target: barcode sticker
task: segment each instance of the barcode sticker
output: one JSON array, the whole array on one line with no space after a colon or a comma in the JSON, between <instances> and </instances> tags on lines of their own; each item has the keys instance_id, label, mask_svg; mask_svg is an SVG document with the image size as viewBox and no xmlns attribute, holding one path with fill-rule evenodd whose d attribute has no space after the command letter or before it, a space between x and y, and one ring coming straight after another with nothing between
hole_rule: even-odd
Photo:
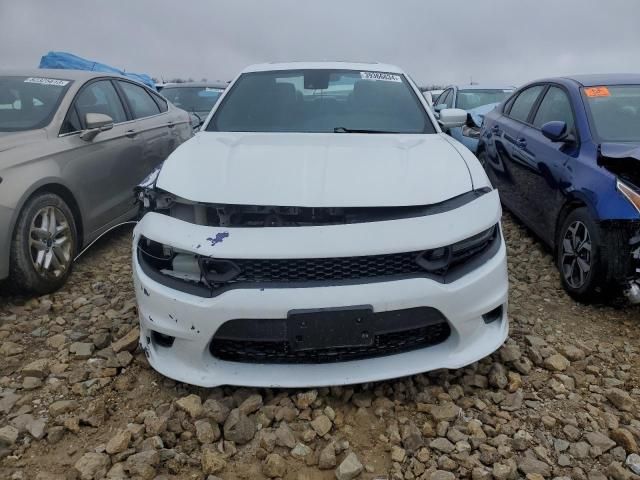
<instances>
[{"instance_id":1,"label":"barcode sticker","mask_svg":"<svg viewBox=\"0 0 640 480\"><path fill-rule=\"evenodd\" d=\"M401 77L398 75L388 73L378 72L360 72L361 78L365 80L384 81L395 82L397 83L402 82Z\"/></svg>"},{"instance_id":2,"label":"barcode sticker","mask_svg":"<svg viewBox=\"0 0 640 480\"><path fill-rule=\"evenodd\" d=\"M70 82L65 80L37 77L29 77L24 80L24 83L33 83L45 85L60 86L66 86Z\"/></svg>"}]
</instances>

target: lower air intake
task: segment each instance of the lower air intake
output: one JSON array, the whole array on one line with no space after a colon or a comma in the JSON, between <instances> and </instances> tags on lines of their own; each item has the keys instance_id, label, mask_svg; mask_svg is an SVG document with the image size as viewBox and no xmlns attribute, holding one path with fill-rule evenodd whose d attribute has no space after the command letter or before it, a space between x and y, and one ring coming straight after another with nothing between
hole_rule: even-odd
<instances>
[{"instance_id":1,"label":"lower air intake","mask_svg":"<svg viewBox=\"0 0 640 480\"><path fill-rule=\"evenodd\" d=\"M245 363L278 364L312 364L331 363L379 357L407 352L436 345L445 341L452 334L449 324L437 310L427 307L376 313L357 310L364 314L353 316L354 325L349 324L349 315L345 316L343 311L337 312L333 326L330 318L335 312L317 312L321 319L318 332L335 331L335 334L325 335L315 332L307 347L300 348L301 331L296 315L286 319L255 319L233 320L225 323L216 333L210 345L210 354L221 360ZM304 313L304 323L307 328L313 328L313 314ZM359 345L353 339L366 335L369 341Z\"/></svg>"}]
</instances>

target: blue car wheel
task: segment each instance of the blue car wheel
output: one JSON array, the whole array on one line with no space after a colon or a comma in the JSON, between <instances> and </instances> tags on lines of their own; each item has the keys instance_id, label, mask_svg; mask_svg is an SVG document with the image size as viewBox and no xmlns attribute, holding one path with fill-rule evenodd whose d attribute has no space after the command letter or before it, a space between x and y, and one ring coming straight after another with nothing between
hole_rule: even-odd
<instances>
[{"instance_id":1,"label":"blue car wheel","mask_svg":"<svg viewBox=\"0 0 640 480\"><path fill-rule=\"evenodd\" d=\"M592 218L587 208L582 207L571 211L564 221L558 235L557 262L563 285L570 295L577 300L588 303L599 300L605 292L604 287L608 269L606 251L602 247L602 235L599 227Z\"/></svg>"}]
</instances>

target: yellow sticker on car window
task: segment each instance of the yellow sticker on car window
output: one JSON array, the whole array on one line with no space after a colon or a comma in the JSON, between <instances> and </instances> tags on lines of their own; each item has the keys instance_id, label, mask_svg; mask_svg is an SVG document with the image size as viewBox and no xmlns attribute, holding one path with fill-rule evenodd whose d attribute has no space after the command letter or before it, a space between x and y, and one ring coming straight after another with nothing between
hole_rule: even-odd
<instances>
[{"instance_id":1,"label":"yellow sticker on car window","mask_svg":"<svg viewBox=\"0 0 640 480\"><path fill-rule=\"evenodd\" d=\"M607 87L601 86L597 86L595 87L588 87L584 90L587 97L606 97L610 96L610 93Z\"/></svg>"}]
</instances>

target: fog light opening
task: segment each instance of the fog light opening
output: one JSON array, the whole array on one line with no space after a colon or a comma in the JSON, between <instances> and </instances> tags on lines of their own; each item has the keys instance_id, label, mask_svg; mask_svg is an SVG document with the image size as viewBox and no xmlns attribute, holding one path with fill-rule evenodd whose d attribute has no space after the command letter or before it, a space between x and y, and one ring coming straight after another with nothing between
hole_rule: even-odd
<instances>
[{"instance_id":1,"label":"fog light opening","mask_svg":"<svg viewBox=\"0 0 640 480\"><path fill-rule=\"evenodd\" d=\"M153 330L151 334L154 344L158 345L162 347L171 348L174 342L175 337L163 334Z\"/></svg>"},{"instance_id":2,"label":"fog light opening","mask_svg":"<svg viewBox=\"0 0 640 480\"><path fill-rule=\"evenodd\" d=\"M489 324L501 319L503 315L503 306L501 305L482 315L483 321L484 319L485 324Z\"/></svg>"}]
</instances>

